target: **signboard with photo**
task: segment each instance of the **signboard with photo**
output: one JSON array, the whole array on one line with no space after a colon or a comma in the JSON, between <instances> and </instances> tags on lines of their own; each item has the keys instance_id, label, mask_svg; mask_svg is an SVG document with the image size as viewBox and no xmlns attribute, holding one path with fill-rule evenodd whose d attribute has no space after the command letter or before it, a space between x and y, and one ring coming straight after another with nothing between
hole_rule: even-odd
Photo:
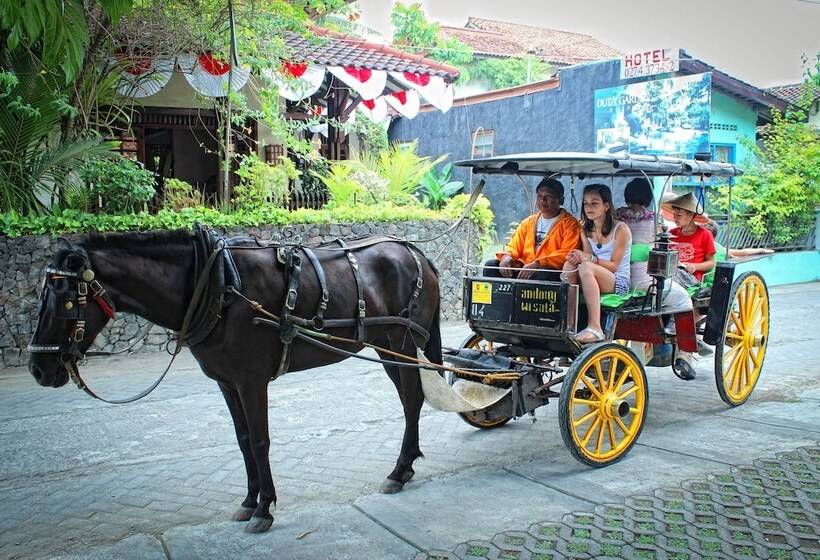
<instances>
[{"instance_id":1,"label":"signboard with photo","mask_svg":"<svg viewBox=\"0 0 820 560\"><path fill-rule=\"evenodd\" d=\"M691 158L696 152L709 152L709 130L711 106L711 73L705 73L618 86L594 91L594 122L596 138L596 151L610 153L625 152L636 154L665 155Z\"/></svg>"}]
</instances>

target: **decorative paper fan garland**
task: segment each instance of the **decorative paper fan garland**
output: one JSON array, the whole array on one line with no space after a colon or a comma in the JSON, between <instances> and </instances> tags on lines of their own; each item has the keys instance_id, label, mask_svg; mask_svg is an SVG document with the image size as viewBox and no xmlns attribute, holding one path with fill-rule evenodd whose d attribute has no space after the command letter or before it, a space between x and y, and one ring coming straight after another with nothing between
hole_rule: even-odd
<instances>
[{"instance_id":1,"label":"decorative paper fan garland","mask_svg":"<svg viewBox=\"0 0 820 560\"><path fill-rule=\"evenodd\" d=\"M447 112L452 106L454 95L454 90L452 84L446 83L442 77L419 73L409 72L390 72L390 77L397 82L404 86L418 90L422 97L428 102L443 112Z\"/></svg>"},{"instance_id":2,"label":"decorative paper fan garland","mask_svg":"<svg viewBox=\"0 0 820 560\"><path fill-rule=\"evenodd\" d=\"M396 91L382 96L387 103L400 114L408 119L412 119L418 114L420 106L419 92L413 89L406 91Z\"/></svg>"},{"instance_id":3,"label":"decorative paper fan garland","mask_svg":"<svg viewBox=\"0 0 820 560\"><path fill-rule=\"evenodd\" d=\"M381 95L385 88L387 80L387 72L380 70L374 70L367 68L352 66L342 67L337 66L333 67L327 67L327 70L344 83L350 87L364 99L374 99Z\"/></svg>"},{"instance_id":4,"label":"decorative paper fan garland","mask_svg":"<svg viewBox=\"0 0 820 560\"><path fill-rule=\"evenodd\" d=\"M155 58L148 56L133 58L129 58L125 56L116 56L116 62L121 70L119 83L116 91L121 95L134 98L144 98L158 93L170 80L174 70L175 60L166 58Z\"/></svg>"},{"instance_id":5,"label":"decorative paper fan garland","mask_svg":"<svg viewBox=\"0 0 820 560\"><path fill-rule=\"evenodd\" d=\"M309 97L321 87L325 77L325 70L324 66L313 64L288 62L284 61L279 71L269 71L265 74L278 86L280 95L289 101L297 101Z\"/></svg>"},{"instance_id":6,"label":"decorative paper fan garland","mask_svg":"<svg viewBox=\"0 0 820 560\"><path fill-rule=\"evenodd\" d=\"M250 74L250 70L240 67L235 67L231 73L231 65L214 57L209 53L202 53L197 57L190 55L180 58L180 66L184 73L186 80L192 88L201 94L210 97L222 97L226 96L229 77L232 73L231 86L232 91L239 91L246 83Z\"/></svg>"},{"instance_id":7,"label":"decorative paper fan garland","mask_svg":"<svg viewBox=\"0 0 820 560\"><path fill-rule=\"evenodd\" d=\"M369 119L374 122L380 123L386 119L387 115L387 104L383 96L375 99L365 99L361 101L357 107L358 112L359 111Z\"/></svg>"}]
</instances>

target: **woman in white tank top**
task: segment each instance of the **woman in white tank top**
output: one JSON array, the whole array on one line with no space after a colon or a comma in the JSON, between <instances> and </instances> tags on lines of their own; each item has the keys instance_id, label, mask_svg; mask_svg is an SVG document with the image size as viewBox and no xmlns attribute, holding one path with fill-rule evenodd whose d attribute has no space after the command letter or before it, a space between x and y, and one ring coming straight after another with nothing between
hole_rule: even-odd
<instances>
[{"instance_id":1,"label":"woman in white tank top","mask_svg":"<svg viewBox=\"0 0 820 560\"><path fill-rule=\"evenodd\" d=\"M605 339L601 326L600 298L602 293L613 293L624 294L629 290L630 280L630 258L631 236L630 229L615 219L611 191L605 184L590 184L585 187L583 195L583 249L570 252L564 269L570 282L574 284L580 282L588 312L588 326L576 336L576 340L583 344L594 343Z\"/></svg>"}]
</instances>

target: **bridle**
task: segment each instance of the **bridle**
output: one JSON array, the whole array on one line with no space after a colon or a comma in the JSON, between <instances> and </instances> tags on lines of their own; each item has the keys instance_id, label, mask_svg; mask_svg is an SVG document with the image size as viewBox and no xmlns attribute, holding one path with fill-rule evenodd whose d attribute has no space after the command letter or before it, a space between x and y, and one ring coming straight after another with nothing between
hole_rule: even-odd
<instances>
[{"instance_id":1,"label":"bridle","mask_svg":"<svg viewBox=\"0 0 820 560\"><path fill-rule=\"evenodd\" d=\"M84 262L82 270L77 272L59 269L50 265L46 266L41 297L39 319L42 319L49 291L57 293L64 292L56 287L56 281L65 279L76 283L57 304L57 318L71 322L69 341L59 344L44 345L30 344L28 348L29 353L56 353L61 355L61 361L66 362L71 358L78 360L84 358L84 353L78 348L84 340L87 322L86 314L90 296L108 318L113 320L115 316L114 304L107 292L95 278L95 274L88 264L87 257L81 256ZM39 327L33 336L32 343L37 338Z\"/></svg>"}]
</instances>

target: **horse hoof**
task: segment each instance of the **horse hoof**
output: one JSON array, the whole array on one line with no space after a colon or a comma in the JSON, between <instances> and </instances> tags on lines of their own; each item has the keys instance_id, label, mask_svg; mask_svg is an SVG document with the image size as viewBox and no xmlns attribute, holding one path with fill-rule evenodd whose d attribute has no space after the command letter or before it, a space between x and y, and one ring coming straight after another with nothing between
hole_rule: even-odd
<instances>
[{"instance_id":1,"label":"horse hoof","mask_svg":"<svg viewBox=\"0 0 820 560\"><path fill-rule=\"evenodd\" d=\"M404 483L396 481L388 478L384 482L381 487L380 492L386 494L394 494L399 492L403 489Z\"/></svg>"},{"instance_id":2,"label":"horse hoof","mask_svg":"<svg viewBox=\"0 0 820 560\"><path fill-rule=\"evenodd\" d=\"M254 508L241 506L233 513L231 519L234 521L245 522L250 520L254 512Z\"/></svg>"},{"instance_id":3,"label":"horse hoof","mask_svg":"<svg viewBox=\"0 0 820 560\"><path fill-rule=\"evenodd\" d=\"M246 524L245 531L247 533L263 533L269 530L273 522L273 518L252 517L247 525Z\"/></svg>"}]
</instances>

